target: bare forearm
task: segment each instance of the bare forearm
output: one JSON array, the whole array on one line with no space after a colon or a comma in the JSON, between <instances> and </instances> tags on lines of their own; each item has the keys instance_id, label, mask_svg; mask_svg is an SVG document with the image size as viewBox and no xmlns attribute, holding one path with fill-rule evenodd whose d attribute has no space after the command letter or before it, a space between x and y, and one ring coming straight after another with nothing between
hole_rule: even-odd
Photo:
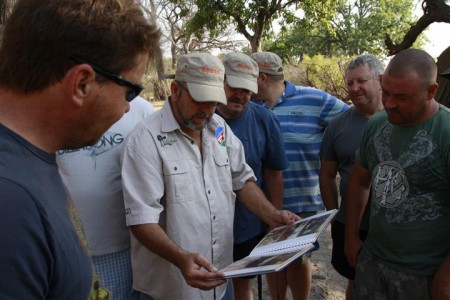
<instances>
[{"instance_id":1,"label":"bare forearm","mask_svg":"<svg viewBox=\"0 0 450 300\"><path fill-rule=\"evenodd\" d=\"M371 177L369 172L367 169L363 168L357 163L355 163L349 182L348 187L347 207L345 213L346 217L345 236L345 243L344 250L348 261L351 266L356 267L357 259L362 247L362 242L359 235L360 224L364 210L367 204L371 183Z\"/></svg>"},{"instance_id":2,"label":"bare forearm","mask_svg":"<svg viewBox=\"0 0 450 300\"><path fill-rule=\"evenodd\" d=\"M261 189L255 183L251 181L247 181L243 188L236 192L238 198L244 205L261 219L265 223L271 227L274 227L282 225L291 224L300 218L291 212L284 210L279 210L275 208L265 196Z\"/></svg>"},{"instance_id":3,"label":"bare forearm","mask_svg":"<svg viewBox=\"0 0 450 300\"><path fill-rule=\"evenodd\" d=\"M261 220L267 224L271 221L270 217L276 209L265 196L261 189L257 186L255 182L251 181L247 181L244 187L240 190L236 192L238 198L247 208L258 216Z\"/></svg>"},{"instance_id":4,"label":"bare forearm","mask_svg":"<svg viewBox=\"0 0 450 300\"><path fill-rule=\"evenodd\" d=\"M345 214L346 216L346 239L348 235L355 236L359 236L360 223L366 206L368 202L371 184L371 180L369 171L363 168L356 163L354 168L349 181L348 188L347 206Z\"/></svg>"},{"instance_id":5,"label":"bare forearm","mask_svg":"<svg viewBox=\"0 0 450 300\"><path fill-rule=\"evenodd\" d=\"M346 228L347 228L346 232L355 236L359 236L360 224L361 220L366 206L369 193L363 190L357 188L353 188L348 192L347 206L345 214L346 216Z\"/></svg>"},{"instance_id":6,"label":"bare forearm","mask_svg":"<svg viewBox=\"0 0 450 300\"><path fill-rule=\"evenodd\" d=\"M335 179L328 176L321 176L320 179L320 184L321 196L324 204L327 210L336 209L339 207L338 200L338 192L337 185Z\"/></svg>"},{"instance_id":7,"label":"bare forearm","mask_svg":"<svg viewBox=\"0 0 450 300\"><path fill-rule=\"evenodd\" d=\"M448 254L444 260L438 268L433 278L431 289L431 295L433 300L444 299L450 299L450 254Z\"/></svg>"},{"instance_id":8,"label":"bare forearm","mask_svg":"<svg viewBox=\"0 0 450 300\"><path fill-rule=\"evenodd\" d=\"M337 162L328 160L322 160L319 175L319 181L322 200L327 210L336 209L339 207L338 201L338 191L336 181L337 172L338 172Z\"/></svg>"},{"instance_id":9,"label":"bare forearm","mask_svg":"<svg viewBox=\"0 0 450 300\"><path fill-rule=\"evenodd\" d=\"M223 277L223 273L218 272L212 264L204 257L198 253L190 253L177 246L167 235L158 224L144 224L142 225L131 226L131 230L134 235L146 248L175 265L179 268L187 284L193 287L205 290L209 290L225 283L226 281Z\"/></svg>"},{"instance_id":10,"label":"bare forearm","mask_svg":"<svg viewBox=\"0 0 450 300\"><path fill-rule=\"evenodd\" d=\"M275 208L279 209L283 209L283 180L282 171L264 168L263 171L263 190L266 196Z\"/></svg>"},{"instance_id":11,"label":"bare forearm","mask_svg":"<svg viewBox=\"0 0 450 300\"><path fill-rule=\"evenodd\" d=\"M187 255L186 251L179 247L172 241L158 224L144 224L140 225L131 226L130 228L133 234L146 248L170 262L178 267L180 267L185 255Z\"/></svg>"}]
</instances>

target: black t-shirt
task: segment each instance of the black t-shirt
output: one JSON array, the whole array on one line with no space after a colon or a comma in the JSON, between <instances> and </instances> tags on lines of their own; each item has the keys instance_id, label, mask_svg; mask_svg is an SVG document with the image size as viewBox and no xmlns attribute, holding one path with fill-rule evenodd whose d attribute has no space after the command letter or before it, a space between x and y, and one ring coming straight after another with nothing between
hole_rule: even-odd
<instances>
[{"instance_id":1,"label":"black t-shirt","mask_svg":"<svg viewBox=\"0 0 450 300\"><path fill-rule=\"evenodd\" d=\"M68 207L68 195L58 172L54 155L41 151L16 134L0 124L0 239L1 243L0 252L0 299L69 299L80 300L88 298L92 283L92 270L91 263L84 245L79 239L72 223Z\"/></svg>"}]
</instances>

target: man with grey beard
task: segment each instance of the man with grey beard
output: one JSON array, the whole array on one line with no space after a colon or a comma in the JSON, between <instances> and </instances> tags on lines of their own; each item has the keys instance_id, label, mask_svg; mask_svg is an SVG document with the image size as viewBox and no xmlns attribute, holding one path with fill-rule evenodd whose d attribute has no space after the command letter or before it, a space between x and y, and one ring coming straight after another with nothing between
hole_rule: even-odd
<instances>
[{"instance_id":1,"label":"man with grey beard","mask_svg":"<svg viewBox=\"0 0 450 300\"><path fill-rule=\"evenodd\" d=\"M128 136L124 146L122 175L127 224L133 233L131 244L134 288L146 294L149 299L224 299L226 288L224 274L217 271L232 263L234 205L236 197L262 220L270 226L290 224L299 218L294 214L276 209L266 198L258 186L253 171L245 162L243 146L222 118L214 114L217 104L227 104L224 89L224 67L221 61L210 54L198 53L181 56L178 62L175 79L171 84L171 95L163 108L139 124Z\"/></svg>"}]
</instances>

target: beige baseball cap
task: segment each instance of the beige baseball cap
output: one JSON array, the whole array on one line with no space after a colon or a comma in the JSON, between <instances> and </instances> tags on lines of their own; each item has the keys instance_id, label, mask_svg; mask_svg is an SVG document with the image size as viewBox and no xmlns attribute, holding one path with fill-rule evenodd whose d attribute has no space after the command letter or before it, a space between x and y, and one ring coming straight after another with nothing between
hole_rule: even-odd
<instances>
[{"instance_id":1,"label":"beige baseball cap","mask_svg":"<svg viewBox=\"0 0 450 300\"><path fill-rule=\"evenodd\" d=\"M271 52L258 52L251 54L251 58L256 61L257 65L258 63L259 70L261 73L265 73L273 75L283 75L283 70L282 61L280 57L276 54Z\"/></svg>"},{"instance_id":2,"label":"beige baseball cap","mask_svg":"<svg viewBox=\"0 0 450 300\"><path fill-rule=\"evenodd\" d=\"M224 67L220 59L210 54L204 53L192 53L190 54L182 55L178 61L174 80L186 82L188 90L192 98L197 102L218 102L226 105L227 102L224 90Z\"/></svg>"},{"instance_id":3,"label":"beige baseball cap","mask_svg":"<svg viewBox=\"0 0 450 300\"><path fill-rule=\"evenodd\" d=\"M241 53L229 53L224 56L222 61L224 65L225 69L225 77L229 86L233 88L239 88L248 90L254 93L258 92L257 78L259 74L258 64L250 57L248 55Z\"/></svg>"}]
</instances>

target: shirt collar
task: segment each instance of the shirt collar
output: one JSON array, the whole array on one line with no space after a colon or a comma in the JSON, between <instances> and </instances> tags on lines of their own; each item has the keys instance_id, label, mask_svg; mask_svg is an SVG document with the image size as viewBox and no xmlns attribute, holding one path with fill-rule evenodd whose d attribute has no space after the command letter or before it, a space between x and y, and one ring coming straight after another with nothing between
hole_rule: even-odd
<instances>
[{"instance_id":1,"label":"shirt collar","mask_svg":"<svg viewBox=\"0 0 450 300\"><path fill-rule=\"evenodd\" d=\"M161 109L161 115L162 119L161 121L162 125L161 130L163 132L172 132L178 129L181 130L181 129L173 114L173 112L170 103L170 95L169 97L165 102L162 108Z\"/></svg>"}]
</instances>

